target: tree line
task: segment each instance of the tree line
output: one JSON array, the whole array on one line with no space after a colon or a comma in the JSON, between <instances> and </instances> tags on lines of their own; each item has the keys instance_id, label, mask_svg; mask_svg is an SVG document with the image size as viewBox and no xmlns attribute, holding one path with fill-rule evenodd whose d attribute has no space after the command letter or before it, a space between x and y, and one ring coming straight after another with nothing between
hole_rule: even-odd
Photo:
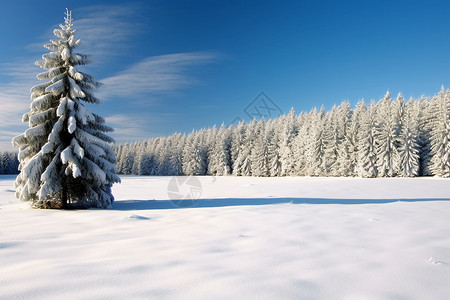
<instances>
[{"instance_id":1,"label":"tree line","mask_svg":"<svg viewBox=\"0 0 450 300\"><path fill-rule=\"evenodd\" d=\"M19 161L17 156L17 152L10 152L6 151L4 152L0 152L0 174L18 174L19 172L18 168L19 164Z\"/></svg>"},{"instance_id":2,"label":"tree line","mask_svg":"<svg viewBox=\"0 0 450 300\"><path fill-rule=\"evenodd\" d=\"M353 109L347 100L327 111L323 109L313 109L308 113L296 114L293 109L287 114L271 120L254 120L250 123L241 122L235 126L203 129L186 134L177 133L168 137L153 138L129 144L115 145L118 160L117 165L119 174L150 175L218 175L255 176L342 176L379 177L450 176L450 91L443 89L431 98L423 97L406 101L400 93L394 100L388 91L381 100L367 103L362 99Z\"/></svg>"}]
</instances>

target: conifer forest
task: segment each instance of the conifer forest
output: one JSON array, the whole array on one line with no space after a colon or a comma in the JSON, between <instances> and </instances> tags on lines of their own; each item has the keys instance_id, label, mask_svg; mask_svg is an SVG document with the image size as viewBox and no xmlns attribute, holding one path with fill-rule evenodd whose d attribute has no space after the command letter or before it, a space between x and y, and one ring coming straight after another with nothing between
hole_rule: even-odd
<instances>
[{"instance_id":1,"label":"conifer forest","mask_svg":"<svg viewBox=\"0 0 450 300\"><path fill-rule=\"evenodd\" d=\"M307 113L296 114L293 109L286 115L270 120L254 120L250 123L242 122L234 126L204 129L185 134L176 134L162 138L154 138L129 144L120 144L115 147L118 159L117 167L120 174L148 175L207 175L264 176L290 176L379 177L450 176L450 91L442 88L438 94L430 98L410 99L406 101L400 93L394 100L388 91L382 100L367 103L362 99L354 108L346 101L328 111L314 109Z\"/></svg>"}]
</instances>

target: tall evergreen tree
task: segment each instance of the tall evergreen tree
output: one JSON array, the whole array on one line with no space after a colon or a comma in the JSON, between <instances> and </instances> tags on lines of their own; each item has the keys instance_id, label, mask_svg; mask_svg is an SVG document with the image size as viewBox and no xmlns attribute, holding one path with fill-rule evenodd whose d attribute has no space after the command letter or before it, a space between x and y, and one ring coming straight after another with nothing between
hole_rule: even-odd
<instances>
[{"instance_id":1,"label":"tall evergreen tree","mask_svg":"<svg viewBox=\"0 0 450 300\"><path fill-rule=\"evenodd\" d=\"M311 113L311 125L307 148L305 153L307 157L307 164L305 170L305 175L310 176L324 176L323 166L324 150L324 137L323 139L325 116L324 107L322 107L318 113L315 108Z\"/></svg>"},{"instance_id":2,"label":"tall evergreen tree","mask_svg":"<svg viewBox=\"0 0 450 300\"><path fill-rule=\"evenodd\" d=\"M192 133L187 136L186 145L183 151L183 156L182 160L183 164L183 173L186 175L206 175L207 169L207 153L206 149L205 144L202 144L204 140L204 130L197 132L193 131Z\"/></svg>"},{"instance_id":3,"label":"tall evergreen tree","mask_svg":"<svg viewBox=\"0 0 450 300\"><path fill-rule=\"evenodd\" d=\"M339 147L342 142L343 137L341 125L339 121L339 109L335 106L326 114L323 138L324 144L324 156L322 162L322 170L324 170L324 175L331 176L339 176L339 168L338 163L339 151Z\"/></svg>"},{"instance_id":4,"label":"tall evergreen tree","mask_svg":"<svg viewBox=\"0 0 450 300\"><path fill-rule=\"evenodd\" d=\"M251 150L250 156L251 162L251 166L252 176L264 177L269 175L268 147L265 126L265 122L262 118L258 123L255 134L254 145Z\"/></svg>"},{"instance_id":5,"label":"tall evergreen tree","mask_svg":"<svg viewBox=\"0 0 450 300\"><path fill-rule=\"evenodd\" d=\"M349 102L345 100L338 108L338 113L337 124L339 131L340 142L338 145L337 153L338 153L334 169L337 176L354 176L357 160L356 156L357 148L356 149L357 140L356 136L358 129L358 124L356 121L356 117L353 113Z\"/></svg>"},{"instance_id":6,"label":"tall evergreen tree","mask_svg":"<svg viewBox=\"0 0 450 300\"><path fill-rule=\"evenodd\" d=\"M398 163L400 159L396 142L398 137L399 121L400 121L397 106L402 104L391 101L389 90L383 99L376 105L376 119L377 124L375 133L377 162L377 174L381 177L391 177L396 175Z\"/></svg>"},{"instance_id":7,"label":"tall evergreen tree","mask_svg":"<svg viewBox=\"0 0 450 300\"><path fill-rule=\"evenodd\" d=\"M231 174L231 131L222 124L212 144L212 149L210 153L210 174L213 175L218 175L218 176Z\"/></svg>"},{"instance_id":8,"label":"tall evergreen tree","mask_svg":"<svg viewBox=\"0 0 450 300\"><path fill-rule=\"evenodd\" d=\"M446 91L443 86L438 95L431 100L430 107L431 118L430 121L431 128L430 143L431 156L430 163L430 170L433 175L444 177L450 177L450 91Z\"/></svg>"},{"instance_id":9,"label":"tall evergreen tree","mask_svg":"<svg viewBox=\"0 0 450 300\"><path fill-rule=\"evenodd\" d=\"M141 170L141 159L142 159L147 142L145 141L140 141L135 145L137 146L135 150L135 156L134 154L135 159L134 159L131 173L134 174L140 174Z\"/></svg>"},{"instance_id":10,"label":"tall evergreen tree","mask_svg":"<svg viewBox=\"0 0 450 300\"><path fill-rule=\"evenodd\" d=\"M71 13L67 11L64 25L60 24L60 29L55 29L53 33L58 38L45 45L51 52L43 55L43 60L35 63L46 71L37 75L38 80L47 80L46 82L35 86L31 89L31 110L23 115L23 121L29 123L29 129L13 139L13 145L19 147L20 166L21 172L16 181L16 196L22 200L31 202L34 208L81 208L98 207L103 208L109 206L114 200L111 189L113 183L120 182L120 178L116 175L115 154L110 145L114 140L105 134L113 129L105 125L105 120L87 109L83 102L100 104L100 100L91 93L100 85L93 77L77 70L77 66L91 63L88 56L73 52L80 43L80 39L75 41Z\"/></svg>"},{"instance_id":11,"label":"tall evergreen tree","mask_svg":"<svg viewBox=\"0 0 450 300\"><path fill-rule=\"evenodd\" d=\"M139 175L155 175L156 164L154 152L154 147L156 143L156 139L153 139L149 140L145 149L144 150L140 159Z\"/></svg>"},{"instance_id":12,"label":"tall evergreen tree","mask_svg":"<svg viewBox=\"0 0 450 300\"><path fill-rule=\"evenodd\" d=\"M359 124L360 122L360 129L358 132L358 157L357 172L359 176L364 177L377 177L377 163L375 135L377 130L376 115L375 104L373 101L370 106L367 108L363 100L356 105L361 106L359 115L360 117Z\"/></svg>"},{"instance_id":13,"label":"tall evergreen tree","mask_svg":"<svg viewBox=\"0 0 450 300\"><path fill-rule=\"evenodd\" d=\"M280 138L280 146L279 150L281 167L281 176L287 176L292 175L295 171L295 164L294 155L292 147L293 140L298 133L298 128L297 128L295 112L293 108L289 111L289 114L281 118L282 124L282 130Z\"/></svg>"},{"instance_id":14,"label":"tall evergreen tree","mask_svg":"<svg viewBox=\"0 0 450 300\"><path fill-rule=\"evenodd\" d=\"M136 144L125 144L121 153L121 155L119 158L119 165L118 169L120 174L124 174L128 175L132 174L133 167L136 154Z\"/></svg>"},{"instance_id":15,"label":"tall evergreen tree","mask_svg":"<svg viewBox=\"0 0 450 300\"><path fill-rule=\"evenodd\" d=\"M298 133L293 142L293 150L295 162L294 171L294 175L298 176L302 176L311 175L308 171L311 166L312 160L312 153L310 145L312 145L314 136L313 135L313 112L308 113L304 113L300 114L299 118L298 129Z\"/></svg>"},{"instance_id":16,"label":"tall evergreen tree","mask_svg":"<svg viewBox=\"0 0 450 300\"><path fill-rule=\"evenodd\" d=\"M280 139L279 134L279 129L278 131L275 124L279 124L273 120L270 120L267 125L266 133L267 153L268 157L267 158L268 160L269 176L281 176L281 166L279 148Z\"/></svg>"},{"instance_id":17,"label":"tall evergreen tree","mask_svg":"<svg viewBox=\"0 0 450 300\"><path fill-rule=\"evenodd\" d=\"M398 175L404 177L411 177L419 175L419 154L420 156L419 147L419 129L420 111L418 108L418 103L411 99L410 99L405 107L405 112L402 116L402 124L399 135L399 155L401 160L399 164Z\"/></svg>"},{"instance_id":18,"label":"tall evergreen tree","mask_svg":"<svg viewBox=\"0 0 450 300\"><path fill-rule=\"evenodd\" d=\"M252 176L251 163L251 159L250 157L252 148L254 147L254 143L257 121L254 119L251 123L246 125L244 128L244 135L241 142L239 147L238 154L234 163L234 167L233 174L239 176Z\"/></svg>"},{"instance_id":19,"label":"tall evergreen tree","mask_svg":"<svg viewBox=\"0 0 450 300\"><path fill-rule=\"evenodd\" d=\"M169 138L171 138L171 151L169 161L171 173L173 175L182 175L182 149L184 148L185 140L185 136L180 134L176 134Z\"/></svg>"},{"instance_id":20,"label":"tall evergreen tree","mask_svg":"<svg viewBox=\"0 0 450 300\"><path fill-rule=\"evenodd\" d=\"M245 123L242 121L232 128L231 141L230 154L231 174L236 175L238 175L238 170L240 166L241 158L240 154L241 152L241 147L243 146L245 134Z\"/></svg>"},{"instance_id":21,"label":"tall evergreen tree","mask_svg":"<svg viewBox=\"0 0 450 300\"><path fill-rule=\"evenodd\" d=\"M7 174L7 171L6 173L8 162L7 163L8 158L7 153L5 152L0 152L0 174Z\"/></svg>"},{"instance_id":22,"label":"tall evergreen tree","mask_svg":"<svg viewBox=\"0 0 450 300\"><path fill-rule=\"evenodd\" d=\"M432 127L432 120L430 111L431 111L430 99L422 96L418 101L417 108L421 112L418 114L419 118L418 122L419 130L418 135L419 157L419 175L424 176L430 176L431 172L429 168L430 166L430 147L430 143Z\"/></svg>"}]
</instances>

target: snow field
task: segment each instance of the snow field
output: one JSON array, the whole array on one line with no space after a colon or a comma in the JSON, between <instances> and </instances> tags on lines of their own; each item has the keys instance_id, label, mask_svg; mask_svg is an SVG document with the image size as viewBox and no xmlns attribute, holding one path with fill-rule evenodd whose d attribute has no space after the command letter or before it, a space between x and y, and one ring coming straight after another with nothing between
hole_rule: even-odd
<instances>
[{"instance_id":1,"label":"snow field","mask_svg":"<svg viewBox=\"0 0 450 300\"><path fill-rule=\"evenodd\" d=\"M448 219L450 211L448 180L436 178L415 178L411 179L311 178L198 177L201 184L201 197L194 207L181 209L175 207L168 201L167 188L171 177L122 177L122 184L112 187L116 201L111 209L78 211L34 210L14 198L12 176L0 176L0 299L21 298L46 299L77 298L101 299L110 298L227 299L446 299L450 293L450 223Z\"/></svg>"}]
</instances>

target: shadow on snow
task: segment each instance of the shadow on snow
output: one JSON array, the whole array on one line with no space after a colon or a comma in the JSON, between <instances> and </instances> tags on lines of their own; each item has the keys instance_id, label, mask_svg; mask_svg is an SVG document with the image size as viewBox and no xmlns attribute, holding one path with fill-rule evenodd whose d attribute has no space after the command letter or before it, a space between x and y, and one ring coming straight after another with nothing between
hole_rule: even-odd
<instances>
[{"instance_id":1,"label":"shadow on snow","mask_svg":"<svg viewBox=\"0 0 450 300\"><path fill-rule=\"evenodd\" d=\"M342 199L320 198L285 198L234 198L212 199L197 199L194 204L189 206L192 208L218 207L241 206L263 205L278 204L284 203L289 204L339 204L343 205L360 204L381 204L399 202L418 202L441 201L450 201L450 198L425 198L397 199ZM170 200L120 200L113 203L112 210L121 210L125 211L130 210L172 209L177 209L178 207ZM193 201L189 200L184 200L187 201Z\"/></svg>"}]
</instances>

